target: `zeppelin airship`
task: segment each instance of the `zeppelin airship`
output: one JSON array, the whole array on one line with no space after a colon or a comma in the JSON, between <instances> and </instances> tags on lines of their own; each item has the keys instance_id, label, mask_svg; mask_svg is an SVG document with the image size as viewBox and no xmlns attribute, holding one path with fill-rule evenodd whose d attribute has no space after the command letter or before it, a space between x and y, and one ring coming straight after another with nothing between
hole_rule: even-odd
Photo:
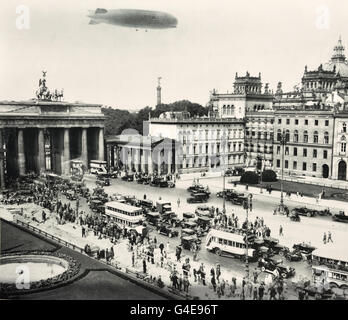
<instances>
[{"instance_id":1,"label":"zeppelin airship","mask_svg":"<svg viewBox=\"0 0 348 320\"><path fill-rule=\"evenodd\" d=\"M102 8L98 8L87 16L91 18L89 24L96 24L103 23L126 27L134 28L153 29L160 29L175 28L177 25L177 19L170 14L164 12L143 10L135 9L117 9L107 10Z\"/></svg>"}]
</instances>

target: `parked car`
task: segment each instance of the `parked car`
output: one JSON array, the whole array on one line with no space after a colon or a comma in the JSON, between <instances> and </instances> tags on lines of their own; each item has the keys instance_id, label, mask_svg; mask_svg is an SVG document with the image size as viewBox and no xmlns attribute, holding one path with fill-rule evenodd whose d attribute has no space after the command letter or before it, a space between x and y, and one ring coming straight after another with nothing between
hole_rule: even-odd
<instances>
[{"instance_id":1,"label":"parked car","mask_svg":"<svg viewBox=\"0 0 348 320\"><path fill-rule=\"evenodd\" d=\"M302 259L302 255L300 251L295 249L295 250L290 251L290 249L286 247L278 253L280 254L280 255L285 257L288 261L301 261Z\"/></svg>"},{"instance_id":2,"label":"parked car","mask_svg":"<svg viewBox=\"0 0 348 320\"><path fill-rule=\"evenodd\" d=\"M160 225L159 225L157 230L159 234L162 234L168 236L170 238L179 236L178 235L178 231L171 227L170 225L166 224L162 224Z\"/></svg>"},{"instance_id":3,"label":"parked car","mask_svg":"<svg viewBox=\"0 0 348 320\"><path fill-rule=\"evenodd\" d=\"M304 216L311 217L315 216L316 214L315 210L310 209L305 207L295 207L295 208L291 210L291 214L296 214Z\"/></svg>"},{"instance_id":4,"label":"parked car","mask_svg":"<svg viewBox=\"0 0 348 320\"><path fill-rule=\"evenodd\" d=\"M190 251L194 249L195 248L199 250L200 248L200 243L198 238L194 236L185 236L181 238L181 244L182 248L186 250L190 250Z\"/></svg>"},{"instance_id":5,"label":"parked car","mask_svg":"<svg viewBox=\"0 0 348 320\"><path fill-rule=\"evenodd\" d=\"M132 175L126 174L128 175L124 175L121 179L124 181L128 181L129 182L134 181L134 175Z\"/></svg>"},{"instance_id":6,"label":"parked car","mask_svg":"<svg viewBox=\"0 0 348 320\"><path fill-rule=\"evenodd\" d=\"M214 212L212 212L212 209L206 205L200 205L202 206L197 206L195 213L199 216L203 216L211 218L215 217L214 216Z\"/></svg>"},{"instance_id":7,"label":"parked car","mask_svg":"<svg viewBox=\"0 0 348 320\"><path fill-rule=\"evenodd\" d=\"M348 216L344 214L346 213L343 211L339 211L339 213L338 214L334 214L332 217L333 220L339 222L343 222L348 223Z\"/></svg>"},{"instance_id":8,"label":"parked car","mask_svg":"<svg viewBox=\"0 0 348 320\"><path fill-rule=\"evenodd\" d=\"M196 217L197 216L193 213L185 212L183 214L183 219L186 220L195 219Z\"/></svg>"},{"instance_id":9,"label":"parked car","mask_svg":"<svg viewBox=\"0 0 348 320\"><path fill-rule=\"evenodd\" d=\"M243 205L244 202L247 201L247 198L243 196L236 196L238 197L234 197L227 199L233 203L231 204L239 205Z\"/></svg>"},{"instance_id":10,"label":"parked car","mask_svg":"<svg viewBox=\"0 0 348 320\"><path fill-rule=\"evenodd\" d=\"M156 226L158 226L160 220L160 216L159 212L148 212L145 214L145 218L147 222L151 225Z\"/></svg>"}]
</instances>

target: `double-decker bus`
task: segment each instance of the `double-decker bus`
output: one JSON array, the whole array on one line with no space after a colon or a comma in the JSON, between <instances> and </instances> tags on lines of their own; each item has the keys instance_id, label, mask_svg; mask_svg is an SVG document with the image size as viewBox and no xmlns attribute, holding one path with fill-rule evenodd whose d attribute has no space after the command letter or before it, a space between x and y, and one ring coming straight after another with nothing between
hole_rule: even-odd
<instances>
[{"instance_id":1,"label":"double-decker bus","mask_svg":"<svg viewBox=\"0 0 348 320\"><path fill-rule=\"evenodd\" d=\"M109 202L105 203L105 215L110 218L110 219L121 227L125 227L127 229L134 229L138 231L139 227L141 227L141 222L145 220L142 213L143 209L138 207L133 206L123 203L116 201Z\"/></svg>"},{"instance_id":2,"label":"double-decker bus","mask_svg":"<svg viewBox=\"0 0 348 320\"><path fill-rule=\"evenodd\" d=\"M344 289L348 289L348 251L346 247L340 249L329 245L324 246L326 247L318 248L312 252L312 271L313 281L316 283L322 283L320 284L328 283L332 287L338 287Z\"/></svg>"}]
</instances>

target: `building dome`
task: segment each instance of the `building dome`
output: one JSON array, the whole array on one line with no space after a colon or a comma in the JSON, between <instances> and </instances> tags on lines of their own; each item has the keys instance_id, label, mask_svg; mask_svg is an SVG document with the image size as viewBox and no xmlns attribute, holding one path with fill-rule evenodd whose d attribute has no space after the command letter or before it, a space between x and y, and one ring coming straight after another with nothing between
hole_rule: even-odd
<instances>
[{"instance_id":1,"label":"building dome","mask_svg":"<svg viewBox=\"0 0 348 320\"><path fill-rule=\"evenodd\" d=\"M327 71L333 71L337 73L342 77L348 77L348 63L345 56L344 51L345 49L342 43L341 37L340 36L338 43L334 48L334 51L330 61L328 63L324 64L323 69Z\"/></svg>"}]
</instances>

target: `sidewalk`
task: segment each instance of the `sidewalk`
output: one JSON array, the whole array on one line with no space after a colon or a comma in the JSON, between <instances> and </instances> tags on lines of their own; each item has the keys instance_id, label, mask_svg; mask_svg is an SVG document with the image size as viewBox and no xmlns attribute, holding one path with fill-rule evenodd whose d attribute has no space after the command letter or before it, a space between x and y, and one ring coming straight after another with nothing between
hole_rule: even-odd
<instances>
[{"instance_id":1,"label":"sidewalk","mask_svg":"<svg viewBox=\"0 0 348 320\"><path fill-rule=\"evenodd\" d=\"M312 197L302 196L297 196L296 194L292 194L290 197L286 196L286 192L283 193L285 205L288 200L298 202L304 205L310 205L319 207L323 207L331 209L341 210L348 209L348 205L347 202L331 199L317 199ZM280 191L273 190L270 195L263 187L261 194L261 188L257 187L249 186L247 191L244 185L237 185L238 186L232 188L241 192L248 192L261 197L270 197L275 198L280 200L281 195Z\"/></svg>"},{"instance_id":2,"label":"sidewalk","mask_svg":"<svg viewBox=\"0 0 348 320\"><path fill-rule=\"evenodd\" d=\"M320 186L325 187L335 188L348 191L348 181L319 178L306 176L284 176L284 180L287 181L302 183Z\"/></svg>"}]
</instances>

